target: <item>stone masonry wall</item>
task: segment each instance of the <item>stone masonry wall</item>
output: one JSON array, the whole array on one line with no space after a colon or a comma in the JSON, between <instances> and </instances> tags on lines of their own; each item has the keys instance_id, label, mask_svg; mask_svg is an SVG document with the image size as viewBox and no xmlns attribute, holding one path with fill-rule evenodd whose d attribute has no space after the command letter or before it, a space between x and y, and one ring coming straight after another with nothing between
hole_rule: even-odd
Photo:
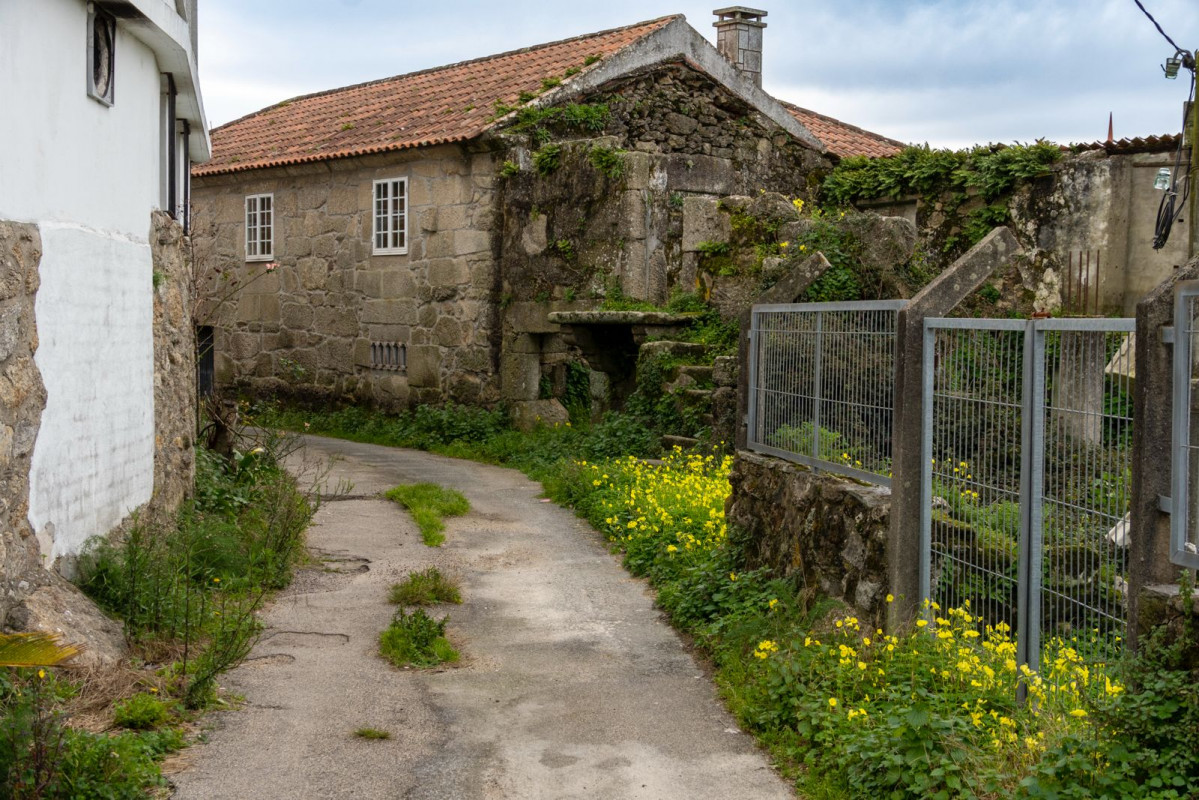
<instances>
[{"instance_id":1,"label":"stone masonry wall","mask_svg":"<svg viewBox=\"0 0 1199 800\"><path fill-rule=\"evenodd\" d=\"M154 337L155 450L154 465L154 493L151 506L157 513L170 514L175 512L186 497L191 495L194 482L194 443L196 428L196 346L192 310L192 277L186 240L181 226L165 213L157 211L152 214L150 240L155 277L153 333Z\"/></svg>"},{"instance_id":2,"label":"stone masonry wall","mask_svg":"<svg viewBox=\"0 0 1199 800\"><path fill-rule=\"evenodd\" d=\"M7 619L10 611L36 589L48 581L49 574L43 569L39 546L27 519L28 511L30 459L46 400L45 390L33 357L38 344L34 313L34 300L39 284L38 268L41 256L41 239L36 225L0 221L0 623Z\"/></svg>"},{"instance_id":3,"label":"stone masonry wall","mask_svg":"<svg viewBox=\"0 0 1199 800\"><path fill-rule=\"evenodd\" d=\"M831 164L828 158L798 143L785 131L707 77L682 63L662 64L605 85L590 96L569 98L566 102L608 110L603 130L572 129L553 119L539 127L519 122L495 136L507 168L500 179L496 219L503 307L502 346L503 395L509 403L535 403L542 379L560 374L563 361L580 358L568 330L547 320L549 312L592 309L616 288L627 298L664 304L674 291L707 293L700 272L700 238L687 232L703 228L709 208L729 195L758 195L763 191L807 199ZM534 155L548 144L559 149L557 169L538 170ZM607 175L593 161L596 152L618 156L620 169ZM628 336L628 331L612 331L611 337Z\"/></svg>"},{"instance_id":4,"label":"stone masonry wall","mask_svg":"<svg viewBox=\"0 0 1199 800\"><path fill-rule=\"evenodd\" d=\"M491 155L455 146L443 146L240 174L200 177L194 183L196 258L202 301L198 321L215 326L217 384L243 383L256 388L313 395L349 396L386 405L444 401L488 403L498 398L494 264L491 242L493 182L496 168ZM372 255L373 180L408 177L408 254ZM274 194L276 270L245 259L244 196L269 192ZM407 371L371 369L371 341L406 345Z\"/></svg>"},{"instance_id":5,"label":"stone masonry wall","mask_svg":"<svg viewBox=\"0 0 1199 800\"><path fill-rule=\"evenodd\" d=\"M736 539L748 559L748 568L768 567L776 577L788 577L851 605L878 627L884 623L888 584L885 552L890 513L890 491L881 487L867 486L831 475L816 473L802 466L770 457L738 450L730 477L732 492L725 508L731 537Z\"/></svg>"}]
</instances>

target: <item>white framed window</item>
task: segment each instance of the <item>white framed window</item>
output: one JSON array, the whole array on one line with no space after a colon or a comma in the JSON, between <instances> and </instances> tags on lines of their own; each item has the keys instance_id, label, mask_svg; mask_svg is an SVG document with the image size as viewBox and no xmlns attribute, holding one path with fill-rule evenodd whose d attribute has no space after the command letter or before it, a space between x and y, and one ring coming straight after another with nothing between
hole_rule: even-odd
<instances>
[{"instance_id":1,"label":"white framed window","mask_svg":"<svg viewBox=\"0 0 1199 800\"><path fill-rule=\"evenodd\" d=\"M273 194L246 195L245 202L246 237L245 250L247 261L265 261L273 259Z\"/></svg>"},{"instance_id":2,"label":"white framed window","mask_svg":"<svg viewBox=\"0 0 1199 800\"><path fill-rule=\"evenodd\" d=\"M394 178L374 181L373 230L373 253L382 255L397 254L404 254L408 253L407 228L407 178Z\"/></svg>"}]
</instances>

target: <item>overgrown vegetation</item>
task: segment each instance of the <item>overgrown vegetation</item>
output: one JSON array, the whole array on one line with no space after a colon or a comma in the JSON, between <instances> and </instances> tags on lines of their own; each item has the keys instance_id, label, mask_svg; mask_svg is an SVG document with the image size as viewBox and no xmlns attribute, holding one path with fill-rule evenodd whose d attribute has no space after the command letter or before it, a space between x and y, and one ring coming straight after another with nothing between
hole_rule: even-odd
<instances>
[{"instance_id":1,"label":"overgrown vegetation","mask_svg":"<svg viewBox=\"0 0 1199 800\"><path fill-rule=\"evenodd\" d=\"M1199 783L1199 666L1192 629L1171 642L1151 640L1141 657L1125 665L1085 662L1072 641L1052 640L1044 656L1041 676L1017 667L1012 632L1001 623L990 627L968 609L931 607L909 634L888 635L787 581L773 580L763 572L746 570L736 539L725 527L723 505L728 493L728 460L674 454L660 467L633 459L575 463L545 484L552 497L573 507L608 537L632 573L651 579L663 609L715 659L719 685L734 713L770 750L806 796L829 798L1033 797L1188 798ZM1033 703L1017 704L1016 686L1026 684Z\"/></svg>"},{"instance_id":2,"label":"overgrown vegetation","mask_svg":"<svg viewBox=\"0 0 1199 800\"><path fill-rule=\"evenodd\" d=\"M920 146L905 147L898 155L883 158L851 157L843 159L824 181L821 191L821 202L836 206L847 205L858 200L887 197L896 198L912 194L928 196L949 192L976 191L990 203L1009 191L1019 182L1048 174L1050 167L1062 157L1062 151L1058 145L1042 140L1029 145L988 145L958 151Z\"/></svg>"},{"instance_id":3,"label":"overgrown vegetation","mask_svg":"<svg viewBox=\"0 0 1199 800\"><path fill-rule=\"evenodd\" d=\"M420 571L411 573L402 581L391 586L389 593L389 603L405 606L415 605L458 604L462 602L460 589L457 582L446 576L435 565Z\"/></svg>"},{"instance_id":4,"label":"overgrown vegetation","mask_svg":"<svg viewBox=\"0 0 1199 800\"><path fill-rule=\"evenodd\" d=\"M575 133L598 133L606 127L610 114L609 107L603 103L593 103L581 104L569 103L560 106L540 107L532 106L521 109L508 130L512 133L528 134L535 145L543 145L556 135L565 135Z\"/></svg>"},{"instance_id":5,"label":"overgrown vegetation","mask_svg":"<svg viewBox=\"0 0 1199 800\"><path fill-rule=\"evenodd\" d=\"M128 639L143 650L178 652L171 676L172 690L179 692L188 708L202 708L214 698L215 677L244 658L258 635L259 625L255 613L268 593L288 585L292 567L303 552L303 533L314 510L278 461L293 446L285 438L269 433L244 452L236 451L227 459L201 447L196 452L197 473L195 499L181 510L174 524L165 527L136 523L121 541L93 540L80 558L80 587L102 607L122 618Z\"/></svg>"},{"instance_id":6,"label":"overgrown vegetation","mask_svg":"<svg viewBox=\"0 0 1199 800\"><path fill-rule=\"evenodd\" d=\"M438 620L430 617L421 607L410 613L401 608L396 613L389 625L380 636L380 654L398 667L432 667L441 663L458 661L459 654L444 636L448 617Z\"/></svg>"},{"instance_id":7,"label":"overgrown vegetation","mask_svg":"<svg viewBox=\"0 0 1199 800\"><path fill-rule=\"evenodd\" d=\"M425 544L431 547L440 546L444 541L444 518L448 516L462 516L470 511L469 501L460 493L455 490L428 483L397 486L384 494L387 498L404 506L410 513L417 524Z\"/></svg>"},{"instance_id":8,"label":"overgrown vegetation","mask_svg":"<svg viewBox=\"0 0 1199 800\"><path fill-rule=\"evenodd\" d=\"M396 415L360 407L304 409L264 404L253 411L257 424L383 445L426 450L445 455L514 467L539 480L558 469L564 461L572 458L601 459L630 453L649 458L660 454L660 436L634 416L610 412L600 422L541 427L529 434L511 428L504 409L491 410L451 405L442 407L422 406Z\"/></svg>"},{"instance_id":9,"label":"overgrown vegetation","mask_svg":"<svg viewBox=\"0 0 1199 800\"><path fill-rule=\"evenodd\" d=\"M268 435L225 458L203 448L197 449L196 495L170 523L136 522L120 541L92 541L79 561L81 587L105 609L123 620L135 658L165 665L118 689L111 711L115 733L96 734L67 726L68 709L80 703L110 702L77 696L84 685L73 682L70 674L32 668L0 671L0 784L11 798L145 798L148 790L163 784L157 761L186 744L179 725L215 699L215 677L241 660L253 643L260 626L253 614L269 591L286 585L303 545L303 532L314 509L278 463L291 447L285 437Z\"/></svg>"},{"instance_id":10,"label":"overgrown vegetation","mask_svg":"<svg viewBox=\"0 0 1199 800\"><path fill-rule=\"evenodd\" d=\"M610 179L618 179L624 174L625 166L624 157L625 150L600 146L592 146L588 153L589 161L596 170Z\"/></svg>"}]
</instances>

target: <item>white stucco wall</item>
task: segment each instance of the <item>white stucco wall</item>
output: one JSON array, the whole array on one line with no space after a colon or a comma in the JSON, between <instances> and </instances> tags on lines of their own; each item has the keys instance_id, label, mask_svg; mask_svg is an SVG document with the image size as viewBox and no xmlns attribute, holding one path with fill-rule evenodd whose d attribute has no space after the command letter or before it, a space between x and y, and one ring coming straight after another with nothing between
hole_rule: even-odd
<instances>
[{"instance_id":1,"label":"white stucco wall","mask_svg":"<svg viewBox=\"0 0 1199 800\"><path fill-rule=\"evenodd\" d=\"M34 306L40 346L34 356L49 395L32 457L29 516L49 563L59 556L76 553L88 536L106 533L151 496L153 485L153 403L152 264L148 240L151 210L159 204L160 69L150 49L119 26L115 49L115 104L109 108L86 96L86 4L81 0L0 1L0 219L38 223L42 239L41 283Z\"/></svg>"},{"instance_id":2,"label":"white stucco wall","mask_svg":"<svg viewBox=\"0 0 1199 800\"><path fill-rule=\"evenodd\" d=\"M30 519L48 561L78 552L88 536L109 531L150 498L153 490L154 422L152 312L152 262L148 243L133 238L59 223L41 225L43 252L40 268L41 284L34 304L40 345L35 358L47 390L47 402L33 454L30 481Z\"/></svg>"}]
</instances>

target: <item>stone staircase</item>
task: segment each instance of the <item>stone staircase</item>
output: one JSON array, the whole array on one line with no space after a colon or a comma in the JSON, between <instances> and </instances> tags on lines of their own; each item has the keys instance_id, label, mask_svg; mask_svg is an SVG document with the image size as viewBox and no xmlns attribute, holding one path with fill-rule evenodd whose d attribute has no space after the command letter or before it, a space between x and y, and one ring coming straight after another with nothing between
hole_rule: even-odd
<instances>
[{"instance_id":1,"label":"stone staircase","mask_svg":"<svg viewBox=\"0 0 1199 800\"><path fill-rule=\"evenodd\" d=\"M671 379L663 387L664 391L674 395L679 411L698 410L698 419L713 431L710 441L724 440L732 435L732 431L717 430L718 419L735 415L736 357L714 357L705 363L679 365ZM641 357L661 354L708 360L708 347L700 344L660 340L646 343L641 347ZM663 435L662 440L663 449L670 450L676 447L688 451L702 441L696 437L677 435Z\"/></svg>"}]
</instances>

